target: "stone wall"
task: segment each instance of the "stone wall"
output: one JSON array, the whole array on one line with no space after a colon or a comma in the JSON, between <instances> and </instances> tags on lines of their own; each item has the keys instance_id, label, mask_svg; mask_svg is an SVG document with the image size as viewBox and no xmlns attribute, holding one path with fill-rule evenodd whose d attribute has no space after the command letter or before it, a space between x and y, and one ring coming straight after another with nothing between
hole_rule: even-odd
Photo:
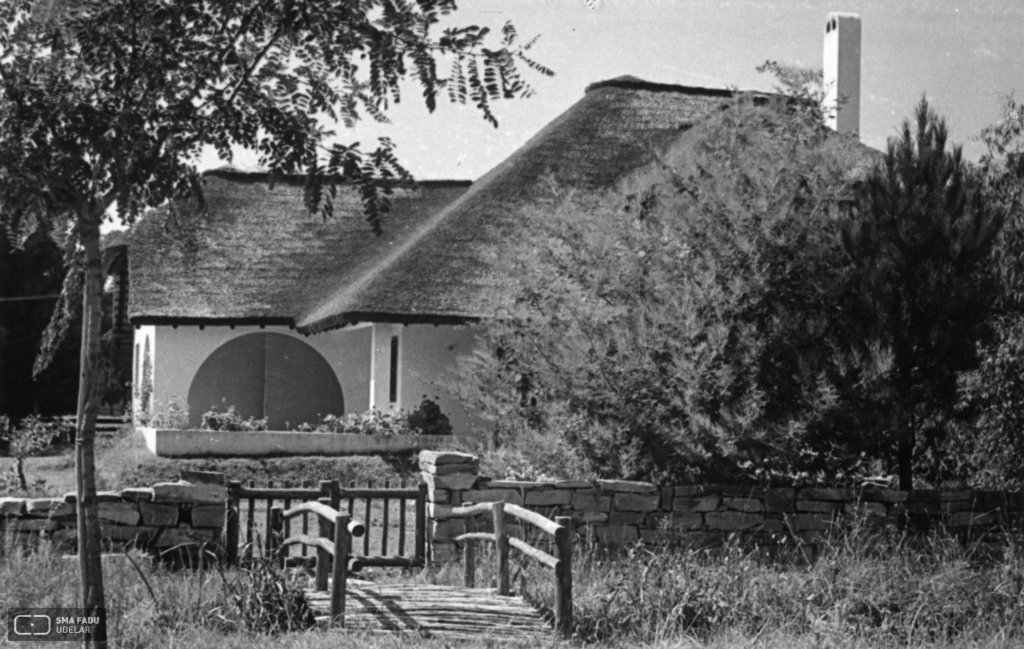
<instances>
[{"instance_id":1,"label":"stone wall","mask_svg":"<svg viewBox=\"0 0 1024 649\"><path fill-rule=\"evenodd\" d=\"M220 542L226 514L227 491L225 476L219 473L182 471L177 482L157 483L150 487L98 492L98 511L105 551L131 545L158 551L179 547L184 548L197 547L204 543ZM18 546L33 546L43 538L51 539L64 550L73 551L77 548L76 494L70 493L61 498L0 498L0 539Z\"/></svg>"},{"instance_id":2,"label":"stone wall","mask_svg":"<svg viewBox=\"0 0 1024 649\"><path fill-rule=\"evenodd\" d=\"M903 491L872 489L798 488L767 489L722 485L701 485L658 487L648 483L607 480L544 482L501 481L479 476L479 459L463 453L421 452L419 465L428 488L429 539L435 560L453 559L459 550L453 540L465 531L464 520L449 517L452 507L496 500L515 503L548 516L572 516L581 535L603 544L668 543L691 548L720 547L730 535L738 535L741 541L767 548L800 542L813 550L835 523L860 515L867 524L927 530L941 525L953 533L993 540L1006 530L1020 530L1024 521L1024 493L975 491L943 492L928 490Z\"/></svg>"}]
</instances>

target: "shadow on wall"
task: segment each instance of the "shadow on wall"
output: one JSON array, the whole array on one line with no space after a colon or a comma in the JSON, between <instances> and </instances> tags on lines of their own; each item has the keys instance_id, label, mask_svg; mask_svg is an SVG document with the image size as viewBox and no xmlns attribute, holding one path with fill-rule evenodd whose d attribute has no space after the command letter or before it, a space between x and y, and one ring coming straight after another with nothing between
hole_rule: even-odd
<instances>
[{"instance_id":1,"label":"shadow on wall","mask_svg":"<svg viewBox=\"0 0 1024 649\"><path fill-rule=\"evenodd\" d=\"M187 400L191 427L198 428L204 412L233 405L237 413L244 418L266 418L269 430L282 430L303 423L316 423L329 414L339 416L345 413L344 398L340 384L328 361L310 345L291 336L269 332L256 332L235 338L220 346L203 362L192 381Z\"/></svg>"}]
</instances>

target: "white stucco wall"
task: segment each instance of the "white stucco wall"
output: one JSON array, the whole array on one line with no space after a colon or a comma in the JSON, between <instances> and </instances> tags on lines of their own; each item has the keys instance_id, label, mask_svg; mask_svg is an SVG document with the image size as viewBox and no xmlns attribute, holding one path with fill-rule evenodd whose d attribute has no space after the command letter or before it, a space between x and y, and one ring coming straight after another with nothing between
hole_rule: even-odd
<instances>
[{"instance_id":1,"label":"white stucco wall","mask_svg":"<svg viewBox=\"0 0 1024 649\"><path fill-rule=\"evenodd\" d=\"M142 326L135 329L135 339L139 350L143 350L148 336L153 369L153 406L159 408L173 401L185 407L193 378L207 357L222 345L237 337L260 331L279 333L298 338L318 351L332 367L342 388L346 413L361 413L373 407L383 410L399 407L407 411L415 409L425 396L434 400L451 421L455 435L466 436L479 431L485 422L470 415L442 385L446 377L450 377L457 357L470 352L476 341L476 329L470 326L432 325L397 325L376 323L338 329L305 337L284 326L238 326L233 329L227 326ZM390 403L391 337L397 335L399 339L399 369L398 402ZM132 364L141 368L142 360L137 357Z\"/></svg>"},{"instance_id":2,"label":"white stucco wall","mask_svg":"<svg viewBox=\"0 0 1024 649\"><path fill-rule=\"evenodd\" d=\"M481 433L484 426L483 420L468 413L458 401L443 387L442 382L451 376L457 357L470 353L477 342L477 329L471 326L431 325L411 325L401 327L401 407L406 410L415 409L425 396L437 402L443 413L449 417L455 434L461 436Z\"/></svg>"},{"instance_id":3,"label":"white stucco wall","mask_svg":"<svg viewBox=\"0 0 1024 649\"><path fill-rule=\"evenodd\" d=\"M152 327L156 343L154 355L154 402L157 406L174 401L183 406L186 404L191 383L198 369L210 354L229 340L247 334L263 331L287 335L301 340L318 351L332 367L340 383L345 402L346 413L361 413L369 408L370 341L371 332L369 327L334 330L306 338L285 326L267 326L264 330L257 326L206 326L202 329L194 325L177 327L167 326ZM145 327L137 330L136 337Z\"/></svg>"}]
</instances>

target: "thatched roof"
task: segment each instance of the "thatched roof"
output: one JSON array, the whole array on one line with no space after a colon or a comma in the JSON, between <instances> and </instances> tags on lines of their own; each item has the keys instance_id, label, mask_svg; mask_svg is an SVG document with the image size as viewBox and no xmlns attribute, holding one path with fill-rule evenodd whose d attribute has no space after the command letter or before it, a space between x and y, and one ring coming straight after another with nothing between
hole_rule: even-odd
<instances>
[{"instance_id":1,"label":"thatched roof","mask_svg":"<svg viewBox=\"0 0 1024 649\"><path fill-rule=\"evenodd\" d=\"M329 290L336 274L358 273L415 233L429 216L467 190L469 181L422 181L415 189L396 188L392 212L383 218L384 236L375 237L362 211L362 205L355 191L339 188L332 218L325 220L304 208L302 181L298 177L279 180L271 189L264 174L224 168L205 173L202 184L208 212L202 219L195 210L183 205L174 216L167 209L148 213L131 234L130 268L132 287L130 311L134 323L232 323L293 324ZM195 222L178 228L175 219ZM179 234L192 231L192 238Z\"/></svg>"},{"instance_id":2,"label":"thatched roof","mask_svg":"<svg viewBox=\"0 0 1024 649\"><path fill-rule=\"evenodd\" d=\"M418 191L399 190L394 212L384 220L384 238L374 237L354 195L340 198L335 218L325 223L305 213L300 183L284 183L271 190L260 176L227 171L207 173L205 183L210 220L193 248L174 243L159 225L168 215L146 221L131 241L133 321L247 320L293 324L304 332L316 332L358 321L458 322L496 315L510 294L510 278L503 275L494 259L529 238L522 216L523 208L541 206L551 197L551 184L584 191L626 186L659 155L686 155L688 132L708 117L734 104L732 91L648 83L630 76L590 85L584 97L467 190L466 183L424 183ZM784 104L782 97L743 92L755 104ZM852 139L836 135L835 147L871 151Z\"/></svg>"},{"instance_id":3,"label":"thatched roof","mask_svg":"<svg viewBox=\"0 0 1024 649\"><path fill-rule=\"evenodd\" d=\"M712 115L734 104L732 91L648 83L629 76L590 85L584 97L471 187L462 197L430 218L421 229L365 273L348 275L323 302L297 323L301 330L316 331L342 325L352 320L417 320L428 316L470 319L497 315L510 295L511 279L502 274L493 260L530 237L523 224L523 208L541 205L552 197L551 186L587 191L621 186L631 175L654 162L655 155L688 143L683 135ZM758 93L740 93L754 104L784 105L785 98ZM852 139L836 135L835 146L870 151Z\"/></svg>"}]
</instances>

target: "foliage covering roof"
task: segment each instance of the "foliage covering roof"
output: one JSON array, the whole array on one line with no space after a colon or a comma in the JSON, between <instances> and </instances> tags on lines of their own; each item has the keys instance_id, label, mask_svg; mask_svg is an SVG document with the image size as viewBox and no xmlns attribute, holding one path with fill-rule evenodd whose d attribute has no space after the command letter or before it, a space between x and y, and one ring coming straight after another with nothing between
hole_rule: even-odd
<instances>
[{"instance_id":1,"label":"foliage covering roof","mask_svg":"<svg viewBox=\"0 0 1024 649\"><path fill-rule=\"evenodd\" d=\"M515 245L525 245L531 235L523 229L522 209L544 209L555 197L554 187L586 192L618 188L627 191L638 175L668 154L686 157L694 126L735 104L737 94L757 105L784 105L781 96L651 83L629 76L590 85L583 98L534 136L516 152L466 189L467 183L422 183L420 190L397 190L394 212L386 218L383 238L375 238L361 214L357 196L339 193L335 218L322 223L303 209L301 184L297 180L269 189L260 176L225 170L208 173L205 180L210 219L193 252L169 241L152 219L137 231L132 244L132 317L148 319L279 319L309 333L360 321L457 322L500 314L514 278L505 276L494 261ZM853 151L852 166L865 167L872 151L853 138L835 136L831 145Z\"/></svg>"}]
</instances>

